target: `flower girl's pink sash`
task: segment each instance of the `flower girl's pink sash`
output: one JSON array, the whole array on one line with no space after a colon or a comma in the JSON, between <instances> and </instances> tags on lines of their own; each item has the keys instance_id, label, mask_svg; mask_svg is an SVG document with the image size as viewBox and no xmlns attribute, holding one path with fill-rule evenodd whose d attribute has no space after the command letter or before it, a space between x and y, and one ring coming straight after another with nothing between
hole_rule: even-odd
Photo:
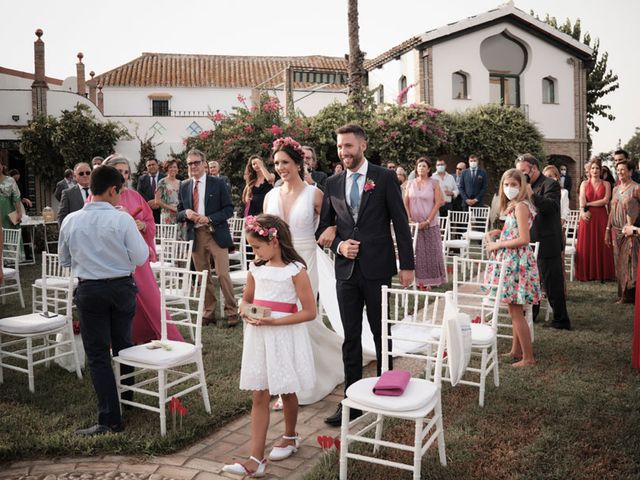
<instances>
[{"instance_id":1,"label":"flower girl's pink sash","mask_svg":"<svg viewBox=\"0 0 640 480\"><path fill-rule=\"evenodd\" d=\"M296 304L264 300L254 299L253 304L256 305L270 308L273 312L274 311L285 313L296 313L298 310Z\"/></svg>"}]
</instances>

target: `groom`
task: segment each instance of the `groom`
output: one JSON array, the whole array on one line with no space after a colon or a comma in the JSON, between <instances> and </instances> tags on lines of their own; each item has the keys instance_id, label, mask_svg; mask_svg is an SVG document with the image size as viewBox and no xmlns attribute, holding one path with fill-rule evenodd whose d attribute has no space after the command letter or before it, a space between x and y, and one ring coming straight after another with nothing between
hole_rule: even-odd
<instances>
[{"instance_id":1,"label":"groom","mask_svg":"<svg viewBox=\"0 0 640 480\"><path fill-rule=\"evenodd\" d=\"M391 286L391 278L397 273L396 260L390 224L392 220L397 240L400 263L399 277L403 287L410 286L414 277L414 260L411 235L395 172L369 163L364 156L367 145L364 130L358 125L346 125L336 130L338 155L348 171L327 178L318 232L319 243L324 243L322 234L327 227L337 225L337 232L330 248L336 253L335 266L337 295L345 337L342 349L345 374L345 389L362 378L362 346L361 341L363 309L366 305L368 320L375 342L378 376L382 366L381 343L381 286ZM339 427L342 417L341 404L333 415L325 419L326 424ZM358 411L351 411L353 418L359 415Z\"/></svg>"}]
</instances>

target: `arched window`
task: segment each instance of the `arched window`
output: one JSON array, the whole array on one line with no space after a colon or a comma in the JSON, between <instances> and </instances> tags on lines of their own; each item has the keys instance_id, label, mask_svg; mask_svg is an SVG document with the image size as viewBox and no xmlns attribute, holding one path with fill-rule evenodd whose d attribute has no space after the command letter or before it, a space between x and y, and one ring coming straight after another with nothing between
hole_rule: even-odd
<instances>
[{"instance_id":1,"label":"arched window","mask_svg":"<svg viewBox=\"0 0 640 480\"><path fill-rule=\"evenodd\" d=\"M490 102L518 106L520 105L520 91L519 76L525 68L527 63L527 52L524 46L505 32L487 38L480 44L480 54L482 62L490 74Z\"/></svg>"},{"instance_id":2,"label":"arched window","mask_svg":"<svg viewBox=\"0 0 640 480\"><path fill-rule=\"evenodd\" d=\"M557 103L557 96L556 92L557 88L557 81L552 77L546 77L542 79L542 100L544 104L553 104Z\"/></svg>"},{"instance_id":3,"label":"arched window","mask_svg":"<svg viewBox=\"0 0 640 480\"><path fill-rule=\"evenodd\" d=\"M404 75L400 77L398 85L399 87L399 93L398 98L400 99L400 103L404 104L407 103L407 91L406 93L407 86L407 82L406 75L405 77Z\"/></svg>"},{"instance_id":4,"label":"arched window","mask_svg":"<svg viewBox=\"0 0 640 480\"><path fill-rule=\"evenodd\" d=\"M452 73L452 99L468 99L468 75L461 71Z\"/></svg>"},{"instance_id":5,"label":"arched window","mask_svg":"<svg viewBox=\"0 0 640 480\"><path fill-rule=\"evenodd\" d=\"M379 104L383 104L384 102L384 87L382 84L378 86L378 102Z\"/></svg>"}]
</instances>

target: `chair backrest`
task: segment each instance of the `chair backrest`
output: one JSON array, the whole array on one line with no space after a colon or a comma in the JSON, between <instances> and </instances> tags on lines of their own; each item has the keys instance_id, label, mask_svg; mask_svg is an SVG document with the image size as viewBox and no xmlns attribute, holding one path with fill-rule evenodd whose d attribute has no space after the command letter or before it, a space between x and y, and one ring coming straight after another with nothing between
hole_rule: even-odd
<instances>
[{"instance_id":1,"label":"chair backrest","mask_svg":"<svg viewBox=\"0 0 640 480\"><path fill-rule=\"evenodd\" d=\"M469 207L469 230L472 231L482 232L486 233L488 231L489 219L489 207Z\"/></svg>"},{"instance_id":2,"label":"chair backrest","mask_svg":"<svg viewBox=\"0 0 640 480\"><path fill-rule=\"evenodd\" d=\"M441 334L437 340L432 334L433 328L441 328L440 320L443 316L445 301L444 293L390 288L382 286L382 372L387 371L389 367L388 356L401 357L424 361L426 371L430 371L430 366L435 362L435 367L436 376L433 382L440 386L441 379L442 363L444 351L445 335ZM391 340L391 351L389 347L389 340ZM436 354L432 352L436 346Z\"/></svg>"},{"instance_id":3,"label":"chair backrest","mask_svg":"<svg viewBox=\"0 0 640 480\"><path fill-rule=\"evenodd\" d=\"M167 339L167 324L182 325L196 330L193 336L195 346L202 347L202 321L204 309L204 302L206 287L207 271L197 272L179 268L160 268L160 274L161 312L168 312L172 318L180 318L180 320L167 319L164 315L162 319L161 336L163 341ZM168 302L166 297L172 293L180 296L181 302ZM195 322L191 322L190 318L195 318Z\"/></svg>"},{"instance_id":4,"label":"chair backrest","mask_svg":"<svg viewBox=\"0 0 640 480\"><path fill-rule=\"evenodd\" d=\"M234 216L228 220L231 235L234 246L234 250L239 253L239 258L235 259L234 263L230 264L230 270L237 270L246 271L248 263L247 260L247 250L245 226L245 218Z\"/></svg>"},{"instance_id":5,"label":"chair backrest","mask_svg":"<svg viewBox=\"0 0 640 480\"><path fill-rule=\"evenodd\" d=\"M38 304L41 308L41 313L47 313L51 311L56 314L62 313L70 319L72 314L73 294L73 280L70 269L60 265L58 254L50 254L42 252L42 302ZM52 280L57 280L55 287L48 283ZM61 281L64 281L64 287L61 287ZM61 295L61 290L64 290Z\"/></svg>"},{"instance_id":6,"label":"chair backrest","mask_svg":"<svg viewBox=\"0 0 640 480\"><path fill-rule=\"evenodd\" d=\"M418 231L419 231L418 227L418 223L409 223L410 231L412 239L412 244L414 252L415 253ZM395 231L393 227L393 223L391 223L390 226L392 239L394 244L394 250L397 258L399 258L398 251L398 247L396 239Z\"/></svg>"},{"instance_id":7,"label":"chair backrest","mask_svg":"<svg viewBox=\"0 0 640 480\"><path fill-rule=\"evenodd\" d=\"M537 258L539 250L539 247L540 243L538 242L531 242L530 241L529 246L533 252L535 258Z\"/></svg>"},{"instance_id":8,"label":"chair backrest","mask_svg":"<svg viewBox=\"0 0 640 480\"><path fill-rule=\"evenodd\" d=\"M17 269L18 267L20 259L21 229L3 228L3 260L8 263L13 263Z\"/></svg>"},{"instance_id":9,"label":"chair backrest","mask_svg":"<svg viewBox=\"0 0 640 480\"><path fill-rule=\"evenodd\" d=\"M567 243L570 244L576 240L578 228L579 220L579 210L570 210L565 226L565 232Z\"/></svg>"},{"instance_id":10,"label":"chair backrest","mask_svg":"<svg viewBox=\"0 0 640 480\"><path fill-rule=\"evenodd\" d=\"M449 210L448 213L445 240L452 240L461 239L467 232L469 228L469 211L455 211Z\"/></svg>"},{"instance_id":11,"label":"chair backrest","mask_svg":"<svg viewBox=\"0 0 640 480\"><path fill-rule=\"evenodd\" d=\"M176 268L189 269L190 265L193 247L193 240L184 241L164 239L161 239L160 262L166 263L170 263L176 267Z\"/></svg>"},{"instance_id":12,"label":"chair backrest","mask_svg":"<svg viewBox=\"0 0 640 480\"><path fill-rule=\"evenodd\" d=\"M156 244L161 244L161 239L173 240L177 240L177 224L165 224L159 223L161 224L156 224L155 236L155 240Z\"/></svg>"},{"instance_id":13,"label":"chair backrest","mask_svg":"<svg viewBox=\"0 0 640 480\"><path fill-rule=\"evenodd\" d=\"M455 257L453 273L453 291L455 301L460 311L469 314L473 320L476 315L480 316L482 323L489 324L496 331L501 297L504 286L505 263L494 260L485 260ZM498 280L496 285L491 282L496 274Z\"/></svg>"}]
</instances>

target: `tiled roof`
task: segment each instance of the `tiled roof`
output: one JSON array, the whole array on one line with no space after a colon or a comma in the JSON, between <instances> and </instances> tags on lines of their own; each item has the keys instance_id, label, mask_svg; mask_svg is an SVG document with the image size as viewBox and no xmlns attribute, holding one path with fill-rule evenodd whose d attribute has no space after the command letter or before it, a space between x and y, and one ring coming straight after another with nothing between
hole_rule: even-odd
<instances>
[{"instance_id":1,"label":"tiled roof","mask_svg":"<svg viewBox=\"0 0 640 480\"><path fill-rule=\"evenodd\" d=\"M32 73L11 69L3 67L0 67L0 74L4 74L32 80L35 80L35 75ZM51 77L45 76L45 80L49 83L62 86L63 80Z\"/></svg>"},{"instance_id":2,"label":"tiled roof","mask_svg":"<svg viewBox=\"0 0 640 480\"><path fill-rule=\"evenodd\" d=\"M284 82L282 73L288 66L303 67L347 73L347 63L344 58L320 56L277 57L265 56L241 56L144 53L141 56L128 63L95 77L93 81L104 86L167 87L255 87L262 84L271 87ZM317 86L317 84L295 83L294 88Z\"/></svg>"},{"instance_id":3,"label":"tiled roof","mask_svg":"<svg viewBox=\"0 0 640 480\"><path fill-rule=\"evenodd\" d=\"M365 68L368 70L372 70L382 65L388 61L397 57L409 51L416 46L423 42L420 36L415 36L394 47L371 60L365 61Z\"/></svg>"},{"instance_id":4,"label":"tiled roof","mask_svg":"<svg viewBox=\"0 0 640 480\"><path fill-rule=\"evenodd\" d=\"M481 28L487 25L500 21L508 20L524 27L548 41L553 43L583 58L588 59L592 52L591 48L549 25L517 8L510 1L498 7L480 14L471 16L438 28L430 30L419 36L415 36L385 52L372 60L365 62L365 68L370 71L407 52L419 45L430 44L457 35L469 30Z\"/></svg>"}]
</instances>

